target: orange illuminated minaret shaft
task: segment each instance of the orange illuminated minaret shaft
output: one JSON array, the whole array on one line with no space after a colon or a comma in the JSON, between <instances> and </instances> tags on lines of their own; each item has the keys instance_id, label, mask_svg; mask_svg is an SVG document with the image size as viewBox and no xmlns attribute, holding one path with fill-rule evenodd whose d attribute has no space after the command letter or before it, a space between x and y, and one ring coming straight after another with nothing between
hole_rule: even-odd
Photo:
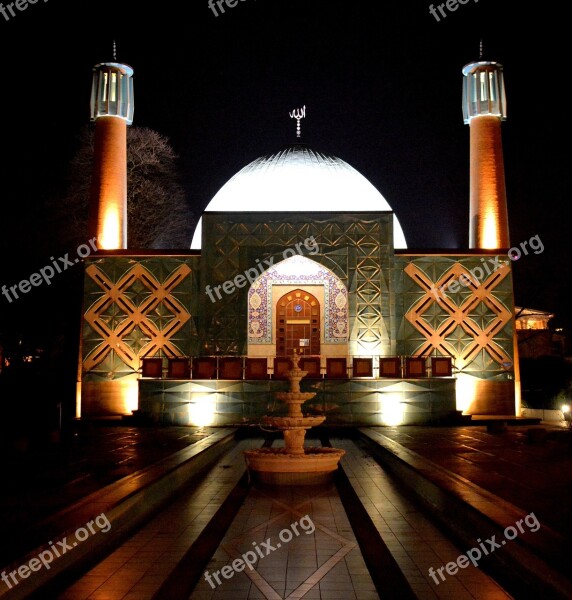
<instances>
[{"instance_id":1,"label":"orange illuminated minaret shaft","mask_svg":"<svg viewBox=\"0 0 572 600\"><path fill-rule=\"evenodd\" d=\"M89 217L89 236L97 238L97 247L101 249L127 249L127 126L131 124L133 119L133 69L127 65L113 62L99 64L94 67L91 100L91 120L95 122L94 154Z\"/></svg>"},{"instance_id":2,"label":"orange illuminated minaret shaft","mask_svg":"<svg viewBox=\"0 0 572 600\"><path fill-rule=\"evenodd\" d=\"M510 246L503 152L501 134L501 122L506 120L506 100L502 65L496 62L479 60L463 67L463 108L464 122L470 125L470 214L469 247L476 249L508 250ZM513 334L513 354L515 415L521 415L521 390L517 332L515 326Z\"/></svg>"},{"instance_id":3,"label":"orange illuminated minaret shaft","mask_svg":"<svg viewBox=\"0 0 572 600\"><path fill-rule=\"evenodd\" d=\"M503 153L501 134L501 122L506 119L506 103L502 65L496 62L480 61L468 64L463 69L463 106L464 122L470 125L470 214L469 247L477 249L506 249L510 247Z\"/></svg>"}]
</instances>

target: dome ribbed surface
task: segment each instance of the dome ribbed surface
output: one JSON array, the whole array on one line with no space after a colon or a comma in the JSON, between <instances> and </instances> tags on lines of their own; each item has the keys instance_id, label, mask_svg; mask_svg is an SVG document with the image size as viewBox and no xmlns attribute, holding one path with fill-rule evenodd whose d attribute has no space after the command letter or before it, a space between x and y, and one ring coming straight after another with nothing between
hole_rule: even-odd
<instances>
[{"instance_id":1,"label":"dome ribbed surface","mask_svg":"<svg viewBox=\"0 0 572 600\"><path fill-rule=\"evenodd\" d=\"M293 144L271 155L261 157L248 164L232 177L217 193L206 207L205 212L243 211L248 212L268 211L273 212L367 212L392 211L391 207L378 190L362 175L345 161L337 157L317 152L305 144ZM394 214L394 248L406 248L405 238L396 216ZM198 222L191 248L201 249L201 221Z\"/></svg>"}]
</instances>

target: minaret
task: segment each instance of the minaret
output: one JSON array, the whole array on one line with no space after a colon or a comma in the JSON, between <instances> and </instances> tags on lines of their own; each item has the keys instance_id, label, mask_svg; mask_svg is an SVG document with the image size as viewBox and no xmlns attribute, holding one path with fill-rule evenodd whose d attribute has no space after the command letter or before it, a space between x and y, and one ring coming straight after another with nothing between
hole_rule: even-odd
<instances>
[{"instance_id":1,"label":"minaret","mask_svg":"<svg viewBox=\"0 0 572 600\"><path fill-rule=\"evenodd\" d=\"M470 126L470 210L469 247L476 249L508 250L510 248L507 204L501 130L501 122L506 120L506 100L502 65L496 62L482 61L482 41L481 44L480 61L467 64L463 69L463 110L464 122ZM513 358L515 413L519 417L521 413L521 387L517 332L515 327L513 338Z\"/></svg>"},{"instance_id":2,"label":"minaret","mask_svg":"<svg viewBox=\"0 0 572 600\"><path fill-rule=\"evenodd\" d=\"M94 155L89 216L89 236L97 238L97 247L101 249L127 249L127 125L131 125L133 118L133 70L130 66L115 62L107 62L94 65L91 98L91 121L95 123Z\"/></svg>"},{"instance_id":3,"label":"minaret","mask_svg":"<svg viewBox=\"0 0 572 600\"><path fill-rule=\"evenodd\" d=\"M504 166L501 133L501 122L506 119L506 103L502 65L496 62L480 61L467 64L463 69L463 108L464 122L470 126L470 214L469 247L477 249L510 249Z\"/></svg>"}]
</instances>

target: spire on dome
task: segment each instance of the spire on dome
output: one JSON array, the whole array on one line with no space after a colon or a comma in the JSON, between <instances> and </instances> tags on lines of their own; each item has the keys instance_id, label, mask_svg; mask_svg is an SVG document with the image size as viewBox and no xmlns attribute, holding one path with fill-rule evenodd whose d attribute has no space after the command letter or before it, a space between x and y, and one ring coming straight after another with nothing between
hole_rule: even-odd
<instances>
[{"instance_id":1,"label":"spire on dome","mask_svg":"<svg viewBox=\"0 0 572 600\"><path fill-rule=\"evenodd\" d=\"M301 119L305 118L306 114L306 109L305 105L300 109L296 109L294 110L289 113L290 118L292 118L296 119L297 123L297 138L301 138L301 127L300 123Z\"/></svg>"}]
</instances>

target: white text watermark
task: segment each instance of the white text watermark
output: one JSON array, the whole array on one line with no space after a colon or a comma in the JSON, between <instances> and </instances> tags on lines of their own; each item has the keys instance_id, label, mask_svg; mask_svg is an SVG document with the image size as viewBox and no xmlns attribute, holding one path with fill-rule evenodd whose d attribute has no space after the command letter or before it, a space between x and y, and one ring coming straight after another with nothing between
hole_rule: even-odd
<instances>
[{"instance_id":1,"label":"white text watermark","mask_svg":"<svg viewBox=\"0 0 572 600\"><path fill-rule=\"evenodd\" d=\"M469 270L470 276L466 274L462 274L457 278L452 278L446 283L438 287L432 286L430 291L438 301L442 298L444 291L451 293L457 293L463 287L467 287L472 284L477 286L484 277L491 275L494 271L507 266L510 262L501 260L500 256L496 256L489 259L481 258L482 265ZM521 258L522 255L528 255L527 244L535 254L541 254L544 250L544 246L539 235L535 235L528 240L521 242L520 247L515 246L510 249L507 254L511 261L515 261Z\"/></svg>"},{"instance_id":2,"label":"white text watermark","mask_svg":"<svg viewBox=\"0 0 572 600\"><path fill-rule=\"evenodd\" d=\"M496 534L482 542L480 538L477 538L478 545L457 557L455 561L450 562L436 570L431 566L428 571L429 575L437 586L442 581L444 582L446 578L443 571L452 576L456 574L459 569L467 568L471 563L477 568L479 560L505 545L507 541L514 540L518 535L526 533L523 523L528 527L528 531L535 532L539 530L540 524L536 516L531 512L522 519L517 520L514 526L507 526L504 530L504 539L496 542ZM437 578L437 573L441 579L441 581Z\"/></svg>"},{"instance_id":3,"label":"white text watermark","mask_svg":"<svg viewBox=\"0 0 572 600\"><path fill-rule=\"evenodd\" d=\"M227 8L233 8L238 5L239 0L208 0L208 6L212 11L215 17L219 17L219 12L224 15L225 12L225 4ZM242 2L246 0L240 0ZM218 11L216 10L218 6Z\"/></svg>"},{"instance_id":4,"label":"white text watermark","mask_svg":"<svg viewBox=\"0 0 572 600\"><path fill-rule=\"evenodd\" d=\"M298 521L291 524L289 528L282 529L278 535L280 540L274 547L271 543L271 537L262 543L253 542L254 550L250 550L241 555L241 557L233 560L231 564L226 565L219 570L211 573L205 570L204 577L213 590L216 586L213 582L213 577L218 585L222 585L221 574L224 579L230 579L234 576L235 572L241 572L247 567L252 570L259 559L266 557L272 552L280 548L284 544L288 543L295 537L299 536L301 532L299 528L308 535L315 531L315 527L309 515L305 515Z\"/></svg>"},{"instance_id":5,"label":"white text watermark","mask_svg":"<svg viewBox=\"0 0 572 600\"><path fill-rule=\"evenodd\" d=\"M73 260L69 258L69 253L65 253L64 257L60 257L56 260L53 256L49 257L52 263L41 268L38 273L32 273L28 279L23 279L17 284L10 286L2 285L1 292L10 303L19 298L19 294L27 294L33 287L37 287L45 283L51 286L51 280L57 273L61 273L81 261L79 260L85 258L91 254L92 250L97 252L96 237L89 240L89 244L82 244L76 249L77 257Z\"/></svg>"},{"instance_id":6,"label":"white text watermark","mask_svg":"<svg viewBox=\"0 0 572 600\"><path fill-rule=\"evenodd\" d=\"M5 7L3 3L0 3L0 13L2 14L6 21L9 21L11 17L17 16L17 14L14 10L14 6L20 13L28 8L28 4L36 4L39 0L17 0L8 4ZM43 0L45 4L48 0Z\"/></svg>"},{"instance_id":7,"label":"white text watermark","mask_svg":"<svg viewBox=\"0 0 572 600\"><path fill-rule=\"evenodd\" d=\"M100 532L107 533L111 528L111 523L105 514L102 513L94 519L86 523L84 527L79 527L74 533L72 538L69 542L66 535L54 545L53 541L48 542L49 548L42 551L35 557L31 559L26 563L21 565L16 569L7 573L6 570L2 571L0 577L10 590L19 584L21 580L26 579L33 573L40 571L43 567L49 570L54 559L60 557L75 548L78 544L87 540L90 535L94 535Z\"/></svg>"},{"instance_id":8,"label":"white text watermark","mask_svg":"<svg viewBox=\"0 0 572 600\"><path fill-rule=\"evenodd\" d=\"M469 0L448 0L444 3L440 4L435 7L432 3L429 8L429 13L434 16L438 23L441 19L437 13L437 9L443 18L447 16L445 9L445 6L449 12L455 12L459 8L459 4L460 5L468 4ZM480 0L474 0L475 4Z\"/></svg>"},{"instance_id":9,"label":"white text watermark","mask_svg":"<svg viewBox=\"0 0 572 600\"><path fill-rule=\"evenodd\" d=\"M227 280L222 284L212 287L208 284L205 288L205 292L213 303L217 302L212 293L214 292L219 300L222 299L221 290L228 295L233 293L237 288L241 288L245 286L247 282L251 285L269 268L274 264L275 257L261 260L256 258L256 266L245 270L243 274L238 274L231 280ZM289 258L298 254L302 255L304 247L311 255L317 254L319 250L318 244L312 235L302 242L298 242L294 247L285 249L282 254L283 259Z\"/></svg>"}]
</instances>

